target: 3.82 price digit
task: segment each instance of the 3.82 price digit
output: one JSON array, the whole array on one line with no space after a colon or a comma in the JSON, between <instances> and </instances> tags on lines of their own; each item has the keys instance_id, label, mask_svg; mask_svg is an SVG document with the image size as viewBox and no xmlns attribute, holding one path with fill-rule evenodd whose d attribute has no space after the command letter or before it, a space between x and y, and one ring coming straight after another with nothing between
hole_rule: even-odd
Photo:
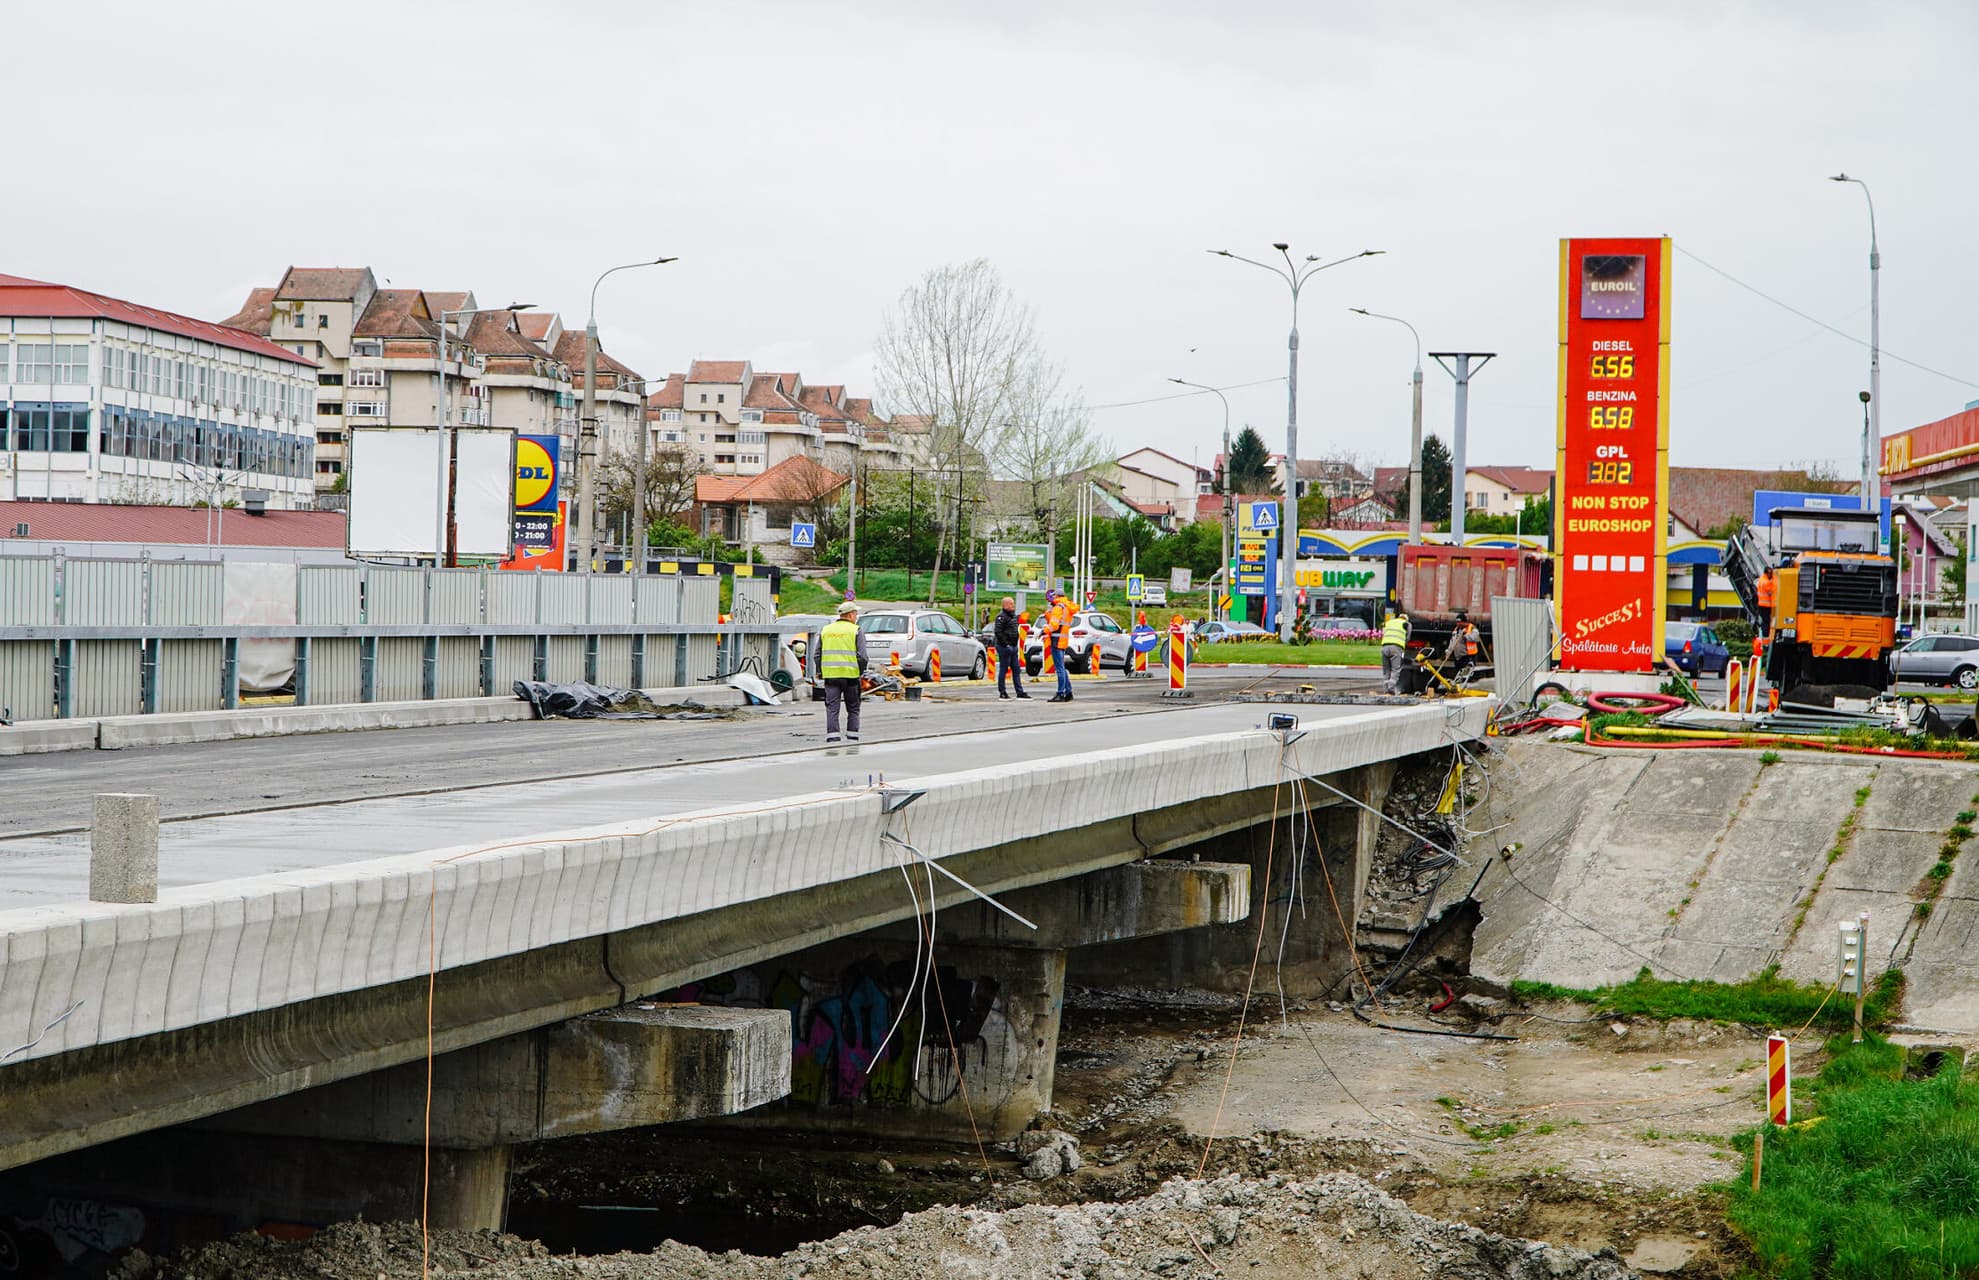
<instances>
[{"instance_id":1,"label":"3.82 price digit","mask_svg":"<svg viewBox=\"0 0 1979 1280\"><path fill-rule=\"evenodd\" d=\"M1633 465L1631 461L1606 460L1588 462L1587 483L1591 485L1628 485L1632 483Z\"/></svg>"}]
</instances>

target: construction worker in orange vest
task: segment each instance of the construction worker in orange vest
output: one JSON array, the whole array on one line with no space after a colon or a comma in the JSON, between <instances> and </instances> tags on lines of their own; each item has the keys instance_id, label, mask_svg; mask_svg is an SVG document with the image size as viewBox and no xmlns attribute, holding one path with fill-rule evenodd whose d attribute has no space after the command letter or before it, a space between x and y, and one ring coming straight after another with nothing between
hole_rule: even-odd
<instances>
[{"instance_id":1,"label":"construction worker in orange vest","mask_svg":"<svg viewBox=\"0 0 1979 1280\"><path fill-rule=\"evenodd\" d=\"M1069 662L1069 644L1074 610L1068 597L1062 594L1054 594L1051 608L1047 616L1045 642L1052 648L1056 671L1057 691L1050 701L1063 702L1074 700L1070 683Z\"/></svg>"},{"instance_id":2,"label":"construction worker in orange vest","mask_svg":"<svg viewBox=\"0 0 1979 1280\"><path fill-rule=\"evenodd\" d=\"M1776 597L1776 580L1773 571L1770 567L1763 571L1756 584L1756 593L1758 605L1765 615L1765 620L1769 625L1773 613Z\"/></svg>"}]
</instances>

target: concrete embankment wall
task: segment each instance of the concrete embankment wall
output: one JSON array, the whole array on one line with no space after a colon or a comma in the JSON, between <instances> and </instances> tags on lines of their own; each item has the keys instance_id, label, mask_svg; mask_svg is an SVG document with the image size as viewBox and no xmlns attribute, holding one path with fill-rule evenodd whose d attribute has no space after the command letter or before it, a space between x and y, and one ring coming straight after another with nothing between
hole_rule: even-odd
<instances>
[{"instance_id":1,"label":"concrete embankment wall","mask_svg":"<svg viewBox=\"0 0 1979 1280\"><path fill-rule=\"evenodd\" d=\"M1835 980L1836 924L1865 910L1871 914L1871 976L1894 963L1908 974L1905 1021L1938 1030L1979 1031L1979 955L1969 946L1979 925L1979 874L1960 856L1926 919L1916 916L1916 903L1931 894L1930 871L1949 832L1979 789L1979 769L1968 764L1873 756L1784 753L1770 765L1759 751L1601 749L1521 741L1510 744L1472 828L1499 827L1475 842L1479 857L1519 842L1512 859L1498 858L1479 890L1482 912L1472 955L1472 973L1493 981L1529 980L1580 988L1625 981L1647 965L1660 977L1740 981L1776 963L1790 979L1825 984Z\"/></svg>"}]
</instances>

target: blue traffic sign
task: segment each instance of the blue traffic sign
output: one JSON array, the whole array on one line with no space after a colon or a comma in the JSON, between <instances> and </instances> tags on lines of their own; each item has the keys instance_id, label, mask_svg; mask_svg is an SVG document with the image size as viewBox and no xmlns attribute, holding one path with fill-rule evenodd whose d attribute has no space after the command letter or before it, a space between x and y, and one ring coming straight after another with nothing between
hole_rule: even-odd
<instances>
[{"instance_id":1,"label":"blue traffic sign","mask_svg":"<svg viewBox=\"0 0 1979 1280\"><path fill-rule=\"evenodd\" d=\"M1251 504L1251 514L1250 527L1257 531L1275 531L1278 527L1278 505L1274 502L1256 502Z\"/></svg>"},{"instance_id":2,"label":"blue traffic sign","mask_svg":"<svg viewBox=\"0 0 1979 1280\"><path fill-rule=\"evenodd\" d=\"M1130 643L1133 651L1143 653L1152 652L1160 644L1160 634L1153 628L1143 624L1134 628L1130 635Z\"/></svg>"},{"instance_id":3,"label":"blue traffic sign","mask_svg":"<svg viewBox=\"0 0 1979 1280\"><path fill-rule=\"evenodd\" d=\"M1125 594L1130 601L1137 601L1143 598L1145 593L1145 576L1138 574L1131 574L1126 577L1126 589Z\"/></svg>"},{"instance_id":4,"label":"blue traffic sign","mask_svg":"<svg viewBox=\"0 0 1979 1280\"><path fill-rule=\"evenodd\" d=\"M796 548L816 548L816 524L792 522L791 528L790 545Z\"/></svg>"}]
</instances>

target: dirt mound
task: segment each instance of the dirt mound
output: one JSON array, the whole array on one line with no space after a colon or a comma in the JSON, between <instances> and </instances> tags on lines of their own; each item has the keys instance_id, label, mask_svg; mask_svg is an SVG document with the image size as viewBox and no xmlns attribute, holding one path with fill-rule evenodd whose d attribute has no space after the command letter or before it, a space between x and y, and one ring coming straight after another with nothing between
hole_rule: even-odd
<instances>
[{"instance_id":1,"label":"dirt mound","mask_svg":"<svg viewBox=\"0 0 1979 1280\"><path fill-rule=\"evenodd\" d=\"M864 1228L769 1259L732 1252L716 1256L670 1242L651 1253L589 1258L549 1258L538 1245L491 1233L444 1233L434 1238L434 1271L499 1280L779 1280L791 1277L962 1276L1016 1280L1033 1277L1127 1280L1143 1276L1206 1277L1219 1273L1272 1280L1347 1274L1375 1280L1415 1280L1424 1275L1492 1280L1625 1280L1631 1273L1612 1252L1598 1255L1520 1240L1425 1217L1357 1178L1335 1174L1304 1181L1227 1177L1208 1182L1173 1180L1145 1199L1124 1204L1034 1205L999 1212L946 1207L908 1216L889 1228ZM164 1261L133 1255L113 1280L408 1280L420 1273L417 1227L344 1224L303 1242L283 1244L245 1236Z\"/></svg>"}]
</instances>

